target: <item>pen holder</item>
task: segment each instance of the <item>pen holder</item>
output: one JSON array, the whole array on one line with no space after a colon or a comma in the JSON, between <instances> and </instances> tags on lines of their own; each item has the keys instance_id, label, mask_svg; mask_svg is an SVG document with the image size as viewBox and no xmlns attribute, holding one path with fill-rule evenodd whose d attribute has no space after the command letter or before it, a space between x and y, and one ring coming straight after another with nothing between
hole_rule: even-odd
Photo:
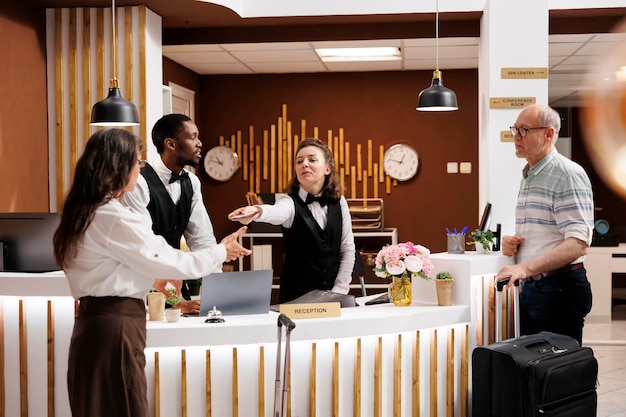
<instances>
[{"instance_id":1,"label":"pen holder","mask_svg":"<svg viewBox=\"0 0 626 417\"><path fill-rule=\"evenodd\" d=\"M447 234L447 249L449 254L464 254L465 238L465 234Z\"/></svg>"}]
</instances>

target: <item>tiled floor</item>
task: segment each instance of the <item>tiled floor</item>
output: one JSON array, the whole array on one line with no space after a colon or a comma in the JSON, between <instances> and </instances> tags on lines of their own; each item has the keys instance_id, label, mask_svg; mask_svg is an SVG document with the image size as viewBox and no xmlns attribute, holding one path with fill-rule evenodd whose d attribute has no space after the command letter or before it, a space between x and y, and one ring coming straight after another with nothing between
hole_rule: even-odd
<instances>
[{"instance_id":1,"label":"tiled floor","mask_svg":"<svg viewBox=\"0 0 626 417\"><path fill-rule=\"evenodd\" d=\"M586 323L583 332L583 345L592 347L599 364L598 401L597 417L626 417L626 305L618 305L613 310L613 319L610 324Z\"/></svg>"}]
</instances>

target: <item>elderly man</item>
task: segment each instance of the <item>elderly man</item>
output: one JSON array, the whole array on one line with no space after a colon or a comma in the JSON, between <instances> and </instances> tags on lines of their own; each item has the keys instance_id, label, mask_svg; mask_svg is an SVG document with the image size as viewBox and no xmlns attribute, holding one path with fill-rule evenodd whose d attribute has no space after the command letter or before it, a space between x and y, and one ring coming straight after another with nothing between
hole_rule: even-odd
<instances>
[{"instance_id":1,"label":"elderly man","mask_svg":"<svg viewBox=\"0 0 626 417\"><path fill-rule=\"evenodd\" d=\"M559 113L547 106L535 105L523 109L510 131L514 134L516 157L527 159L516 206L516 228L514 236L503 236L502 253L507 256L515 256L516 264L502 268L497 274L496 279L510 278L509 286L518 280L523 281L520 299L521 323L521 334L532 334L545 331L568 335L582 343L582 331L585 316L591 310L592 296L583 262L592 239L594 206L590 180L582 167L558 153L555 147L561 125Z\"/></svg>"}]
</instances>

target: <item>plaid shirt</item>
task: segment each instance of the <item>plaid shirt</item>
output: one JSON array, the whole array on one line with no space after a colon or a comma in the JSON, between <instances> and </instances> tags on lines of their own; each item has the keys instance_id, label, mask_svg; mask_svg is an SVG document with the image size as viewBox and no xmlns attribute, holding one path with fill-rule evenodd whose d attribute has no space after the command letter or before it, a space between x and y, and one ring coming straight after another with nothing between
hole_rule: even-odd
<instances>
[{"instance_id":1,"label":"plaid shirt","mask_svg":"<svg viewBox=\"0 0 626 417\"><path fill-rule=\"evenodd\" d=\"M591 245L594 222L594 210L593 195L590 181L584 169L579 165L558 153L555 148L533 167L525 166L516 207L516 233L526 239L517 251L517 262L523 262L554 248L567 238L574 237ZM585 257L581 257L573 262L581 262Z\"/></svg>"}]
</instances>

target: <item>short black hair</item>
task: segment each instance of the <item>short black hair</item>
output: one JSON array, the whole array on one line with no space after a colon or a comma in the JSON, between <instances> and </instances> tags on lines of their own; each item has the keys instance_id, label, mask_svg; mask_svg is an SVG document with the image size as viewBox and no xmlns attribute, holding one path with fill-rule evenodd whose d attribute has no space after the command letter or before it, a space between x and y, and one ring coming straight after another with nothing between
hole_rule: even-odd
<instances>
[{"instance_id":1,"label":"short black hair","mask_svg":"<svg viewBox=\"0 0 626 417\"><path fill-rule=\"evenodd\" d=\"M152 139L158 153L161 154L164 149L164 140L167 138L175 138L178 133L184 129L184 123L192 120L184 114L168 114L159 119L155 124L152 130Z\"/></svg>"}]
</instances>

